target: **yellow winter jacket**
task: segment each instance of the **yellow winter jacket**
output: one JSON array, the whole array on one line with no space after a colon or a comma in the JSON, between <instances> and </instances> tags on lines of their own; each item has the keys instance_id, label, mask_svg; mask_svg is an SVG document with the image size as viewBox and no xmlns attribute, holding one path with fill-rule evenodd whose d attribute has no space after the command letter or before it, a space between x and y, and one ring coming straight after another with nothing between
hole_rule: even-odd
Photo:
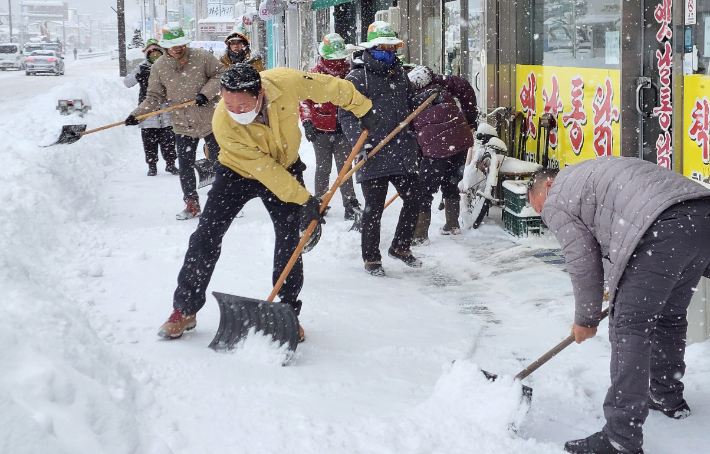
<instances>
[{"instance_id":1,"label":"yellow winter jacket","mask_svg":"<svg viewBox=\"0 0 710 454\"><path fill-rule=\"evenodd\" d=\"M299 125L299 102L309 99L317 103L330 102L352 112L358 117L365 115L372 107L371 101L358 92L349 81L322 74L307 73L289 68L274 68L260 73L266 98L269 126L255 122L243 126L230 117L223 100L219 102L213 117L212 124L214 135L220 146L219 161L242 176L259 181L284 202L304 204L311 194L286 170L298 160L301 140Z\"/></svg>"}]
</instances>

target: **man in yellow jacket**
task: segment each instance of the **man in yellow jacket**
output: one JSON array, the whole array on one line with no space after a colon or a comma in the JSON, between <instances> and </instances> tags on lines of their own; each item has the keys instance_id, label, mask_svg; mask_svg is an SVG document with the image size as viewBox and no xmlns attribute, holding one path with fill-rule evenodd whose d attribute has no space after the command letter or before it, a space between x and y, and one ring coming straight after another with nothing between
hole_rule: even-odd
<instances>
[{"instance_id":1,"label":"man in yellow jacket","mask_svg":"<svg viewBox=\"0 0 710 454\"><path fill-rule=\"evenodd\" d=\"M300 102L307 99L320 103L332 102L360 118L362 128L373 132L381 117L372 111L372 102L358 92L350 82L327 75L307 73L287 68L276 68L259 73L249 64L239 63L230 67L221 78L221 98L212 121L213 131L221 150L216 175L196 231L191 235L184 263L178 277L178 285L174 295L174 311L158 333L163 338L176 338L196 326L196 314L205 304L206 290L221 250L221 242L232 221L247 202L256 197L261 199L274 224L276 242L274 255L273 282L277 281L300 241L299 222L323 221L319 209L320 202L305 189L302 173L305 168L298 155L301 138L298 110ZM302 303L297 298L303 284L303 265L300 257L279 292L280 302L290 304L299 315ZM300 341L305 338L299 325Z\"/></svg>"}]
</instances>

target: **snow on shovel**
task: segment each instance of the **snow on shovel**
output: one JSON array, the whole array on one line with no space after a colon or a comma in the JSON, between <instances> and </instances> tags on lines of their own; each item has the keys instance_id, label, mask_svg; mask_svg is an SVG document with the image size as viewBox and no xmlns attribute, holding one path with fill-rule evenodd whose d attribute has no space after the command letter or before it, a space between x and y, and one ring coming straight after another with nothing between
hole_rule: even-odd
<instances>
[{"instance_id":1,"label":"snow on shovel","mask_svg":"<svg viewBox=\"0 0 710 454\"><path fill-rule=\"evenodd\" d=\"M570 334L569 336L524 369L513 378L516 380L523 380L563 350L574 342L575 338L574 334ZM532 388L524 385L522 385L523 400L528 407L530 405L532 398ZM488 380L494 381L497 379L498 375L482 370L481 370ZM602 312L600 320L602 320L607 317L609 311L608 307Z\"/></svg>"},{"instance_id":2,"label":"snow on shovel","mask_svg":"<svg viewBox=\"0 0 710 454\"><path fill-rule=\"evenodd\" d=\"M71 144L76 142L85 135L111 128L118 126L125 125L124 121L112 124L86 131L86 125L64 125L57 141L51 144L42 147L48 147L61 144ZM136 117L138 121L167 112L191 105L195 103L195 100L177 105L153 112Z\"/></svg>"},{"instance_id":3,"label":"snow on shovel","mask_svg":"<svg viewBox=\"0 0 710 454\"><path fill-rule=\"evenodd\" d=\"M217 351L233 349L237 343L247 336L251 328L271 334L273 341L282 346L287 343L289 351L295 352L298 342L298 324L295 312L289 304L273 302L277 294L318 224L317 220L312 220L266 301L215 292L213 294L217 300L220 310L220 324L217 332L209 347ZM324 194L319 211L323 213L339 186L365 164L366 160L361 160L350 168L354 160L367 138L369 131L364 129L338 176L329 190ZM373 156L404 128L414 118L438 96L437 93L432 95L413 112L374 148L366 154L368 158Z\"/></svg>"}]
</instances>

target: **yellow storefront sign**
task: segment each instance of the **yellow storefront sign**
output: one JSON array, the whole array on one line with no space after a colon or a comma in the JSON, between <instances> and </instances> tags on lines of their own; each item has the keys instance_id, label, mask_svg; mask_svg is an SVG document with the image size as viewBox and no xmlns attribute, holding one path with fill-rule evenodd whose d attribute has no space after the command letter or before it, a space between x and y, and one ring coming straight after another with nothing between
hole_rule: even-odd
<instances>
[{"instance_id":1,"label":"yellow storefront sign","mask_svg":"<svg viewBox=\"0 0 710 454\"><path fill-rule=\"evenodd\" d=\"M683 115L683 175L698 180L710 177L710 77L705 75L684 76Z\"/></svg>"},{"instance_id":2,"label":"yellow storefront sign","mask_svg":"<svg viewBox=\"0 0 710 454\"><path fill-rule=\"evenodd\" d=\"M517 65L517 85L516 108L525 115L527 132L527 159L534 162L538 139L544 144L546 131L539 124L540 116L548 112L556 119L556 128L550 128L548 156L550 160L549 167L556 168L601 156L620 155L619 139L620 135L620 71L590 68L580 68L522 65Z\"/></svg>"}]
</instances>

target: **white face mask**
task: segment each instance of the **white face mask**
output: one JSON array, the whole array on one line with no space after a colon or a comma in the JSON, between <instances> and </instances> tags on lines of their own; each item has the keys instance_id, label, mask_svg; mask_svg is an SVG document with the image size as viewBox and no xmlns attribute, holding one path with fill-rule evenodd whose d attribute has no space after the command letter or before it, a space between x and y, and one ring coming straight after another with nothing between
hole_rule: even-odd
<instances>
[{"instance_id":1,"label":"white face mask","mask_svg":"<svg viewBox=\"0 0 710 454\"><path fill-rule=\"evenodd\" d=\"M239 123L243 125L247 125L253 122L258 114L257 108L260 104L260 99L258 99L254 109L250 111L241 113L234 113L228 110L228 113L232 119Z\"/></svg>"},{"instance_id":2,"label":"white face mask","mask_svg":"<svg viewBox=\"0 0 710 454\"><path fill-rule=\"evenodd\" d=\"M243 125L247 125L253 122L257 115L256 108L254 110L240 114L234 113L228 110L230 117L238 123Z\"/></svg>"}]
</instances>

